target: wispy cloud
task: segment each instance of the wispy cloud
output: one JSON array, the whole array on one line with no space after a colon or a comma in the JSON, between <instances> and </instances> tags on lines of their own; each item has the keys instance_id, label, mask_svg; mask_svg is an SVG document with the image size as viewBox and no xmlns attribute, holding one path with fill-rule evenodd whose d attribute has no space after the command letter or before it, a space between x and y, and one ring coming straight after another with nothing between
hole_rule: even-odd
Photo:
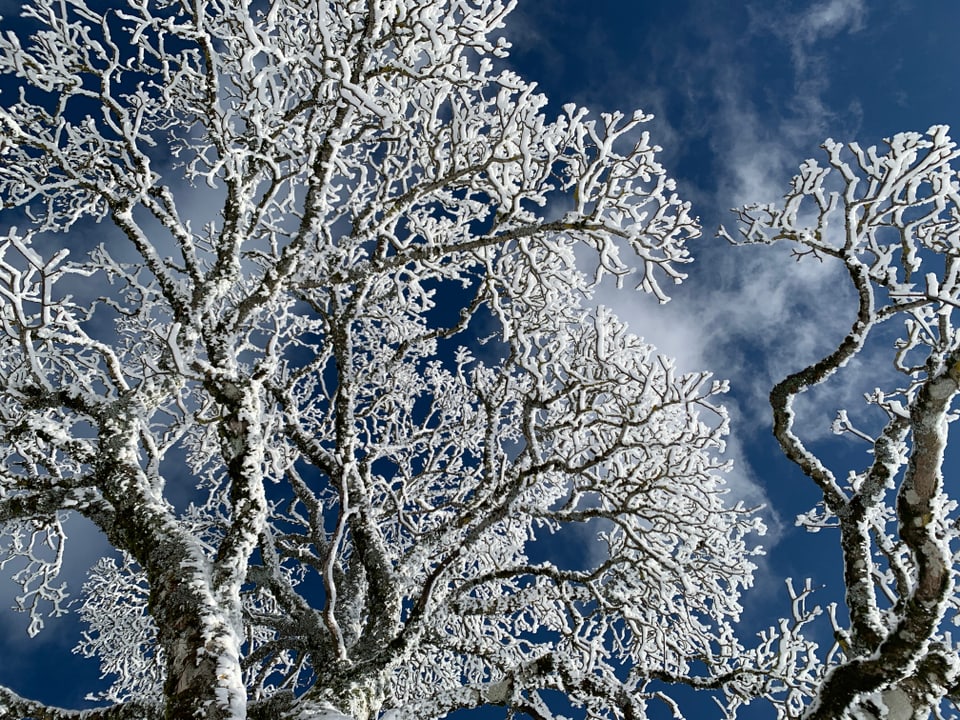
<instances>
[{"instance_id":1,"label":"wispy cloud","mask_svg":"<svg viewBox=\"0 0 960 720\"><path fill-rule=\"evenodd\" d=\"M660 307L646 298L609 293L601 296L639 333L688 370L710 368L731 381L730 407L734 440L728 450L738 467L731 479L735 493L766 503L765 480L749 463L740 437L766 436L772 419L767 394L774 383L830 351L848 330L856 308L848 280L839 264L806 259L798 264L785 247L732 248L710 237L719 223L732 224L729 208L753 202L774 202L782 196L802 159L814 155L825 136L853 133L859 118L855 111L838 118L823 99L829 87L828 61L817 43L860 30L867 17L861 0L830 0L792 15L750 11L747 24L735 33L730 18L701 2L707 20L698 25L703 39L697 48L662 48L660 73L668 66L675 87L689 102L679 115L658 118L674 138L704 137L711 155L694 161L714 169L708 183L690 183L706 237L693 247L698 257L688 282L676 291L673 303ZM746 47L761 41L783 52L780 74L765 78L745 60L757 56ZM810 406L801 428L809 437L825 437L838 404ZM792 509L769 508L767 516L776 529L766 544L775 543L785 525L793 525ZM854 403L860 401L860 389L839 392L831 400ZM654 97L665 111L670 104L655 93Z\"/></svg>"},{"instance_id":2,"label":"wispy cloud","mask_svg":"<svg viewBox=\"0 0 960 720\"><path fill-rule=\"evenodd\" d=\"M800 72L806 71L811 63L819 66L822 59L812 51L813 46L822 41L832 39L841 34L860 31L865 25L867 10L864 0L825 0L796 12L786 12L781 4L751 6L753 25L750 30L755 33L767 31L788 41L793 52L794 63Z\"/></svg>"}]
</instances>

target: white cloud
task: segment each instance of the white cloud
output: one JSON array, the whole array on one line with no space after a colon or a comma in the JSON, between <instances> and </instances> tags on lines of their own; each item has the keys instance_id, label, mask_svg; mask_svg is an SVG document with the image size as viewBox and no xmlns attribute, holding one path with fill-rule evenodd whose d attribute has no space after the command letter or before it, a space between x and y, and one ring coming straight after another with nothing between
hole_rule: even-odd
<instances>
[{"instance_id":1,"label":"white cloud","mask_svg":"<svg viewBox=\"0 0 960 720\"><path fill-rule=\"evenodd\" d=\"M576 100L599 109L642 107L659 115L649 128L654 142L665 147L662 159L671 174L684 162L704 176L679 179L679 192L702 218L705 237L691 245L697 260L685 285L671 290L674 300L663 307L641 294L601 287L596 301L610 307L636 332L687 371L708 369L731 381L732 391L726 402L731 414L732 435L727 453L736 463L730 479L735 497L751 502L767 502L764 486L778 479L762 476L748 464L747 447L768 442L771 417L768 394L773 384L831 351L851 327L857 305L848 279L840 264L806 259L798 263L784 246L733 248L711 237L719 223L735 224L727 210L746 203L779 201L802 160L819 154L818 146L827 137L853 137L860 120L855 97L841 116L825 99L830 88L829 46L862 29L869 18L864 0L822 0L791 14L782 3L751 6L749 22L735 25L736 12L706 0L694 0L696 25L685 28L696 36L696 43L677 43L677 29L637 51L651 60L646 67L610 58L611 48L586 35L583 41L604 71ZM869 363L848 367L843 381L798 402L798 430L815 441L830 435L830 423L838 407L862 407L862 386L875 368ZM764 544L773 545L804 506L765 510L773 531ZM521 45L537 41L537 25L510 23L507 34ZM759 56L755 42L774 48L775 71L769 75L754 65ZM691 160L691 143L701 143L706 153Z\"/></svg>"},{"instance_id":2,"label":"white cloud","mask_svg":"<svg viewBox=\"0 0 960 720\"><path fill-rule=\"evenodd\" d=\"M833 39L842 34L858 32L865 26L867 10L864 0L824 0L797 12L786 12L781 4L769 4L750 6L749 10L751 18L749 30L755 34L768 34L778 37L790 46L793 62L800 73L821 69L822 57L811 47L818 43Z\"/></svg>"},{"instance_id":3,"label":"white cloud","mask_svg":"<svg viewBox=\"0 0 960 720\"><path fill-rule=\"evenodd\" d=\"M786 99L782 99L782 88L766 96L758 92L766 81L778 86L783 79L776 75L768 77L752 72L736 54L723 50L720 42L714 43L714 63L720 69L713 91L720 111L713 119L712 139L719 173L723 176L718 192L717 209L723 211L731 199L736 203L769 201L778 198L800 161L811 156L826 137L851 135L856 132L860 117L858 100L853 96L842 116L823 99L830 85L829 49L819 43L863 28L868 14L863 0L826 0L796 13L785 12L782 6L751 6L745 41L760 39L779 41L788 47L791 60L792 88ZM773 106L761 108L758 104L761 100Z\"/></svg>"},{"instance_id":4,"label":"white cloud","mask_svg":"<svg viewBox=\"0 0 960 720\"><path fill-rule=\"evenodd\" d=\"M856 32L863 28L866 10L863 0L826 0L826 2L817 3L800 14L797 20L797 33L804 43L811 44L822 39L831 38L844 31Z\"/></svg>"}]
</instances>

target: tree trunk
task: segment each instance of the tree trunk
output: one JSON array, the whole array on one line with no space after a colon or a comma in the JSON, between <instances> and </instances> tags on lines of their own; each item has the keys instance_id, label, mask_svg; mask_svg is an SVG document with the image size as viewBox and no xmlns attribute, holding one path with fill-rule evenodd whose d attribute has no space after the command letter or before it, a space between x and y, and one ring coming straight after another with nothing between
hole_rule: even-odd
<instances>
[{"instance_id":1,"label":"tree trunk","mask_svg":"<svg viewBox=\"0 0 960 720\"><path fill-rule=\"evenodd\" d=\"M246 717L246 696L239 659L239 640L226 611L216 602L208 586L209 576L203 567L191 567L187 561L169 565L159 582L152 583L151 601L152 611L160 629L158 640L165 654L167 675L164 690L167 720L241 720Z\"/></svg>"}]
</instances>

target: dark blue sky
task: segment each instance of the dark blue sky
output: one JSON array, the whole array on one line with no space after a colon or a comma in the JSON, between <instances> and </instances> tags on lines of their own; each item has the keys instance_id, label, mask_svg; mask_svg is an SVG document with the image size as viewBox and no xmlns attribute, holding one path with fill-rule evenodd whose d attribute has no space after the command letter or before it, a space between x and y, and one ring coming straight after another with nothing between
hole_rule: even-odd
<instances>
[{"instance_id":1,"label":"dark blue sky","mask_svg":"<svg viewBox=\"0 0 960 720\"><path fill-rule=\"evenodd\" d=\"M636 294L603 292L600 298L630 322L632 329L678 359L685 369L707 369L732 380L734 483L742 497L769 503L770 547L755 594L746 601L744 633L756 632L789 609L783 579L813 577L824 603L840 595L835 537L806 534L793 527L793 517L809 509L816 496L808 482L784 462L770 435L766 395L774 381L814 358L842 336L854 309L833 271L811 265L795 266L782 252L732 248L712 236L718 224L730 221L726 209L744 202L774 200L785 190L793 171L826 137L872 144L895 132L953 123L960 104L956 75L956 28L960 26L960 4L952 0L827 0L821 2L709 0L521 0L504 34L515 44L510 62L527 80L535 80L557 109L569 100L599 110L642 108L657 115L649 127L682 196L692 201L705 229L687 282L675 290L673 302L662 307ZM42 699L76 706L97 676L97 664L68 655L77 629L66 621L51 621L49 630L32 642L24 636L22 618L0 613L0 681ZM836 408L844 400L855 401L860 387L833 396L803 427L823 439ZM92 542L67 550L73 568L88 567L103 549ZM854 380L869 383L877 369L866 363L854 368ZM14 17L18 1L0 0L0 15ZM0 586L0 598L10 597L10 589ZM94 536L77 527L81 539Z\"/></svg>"}]
</instances>

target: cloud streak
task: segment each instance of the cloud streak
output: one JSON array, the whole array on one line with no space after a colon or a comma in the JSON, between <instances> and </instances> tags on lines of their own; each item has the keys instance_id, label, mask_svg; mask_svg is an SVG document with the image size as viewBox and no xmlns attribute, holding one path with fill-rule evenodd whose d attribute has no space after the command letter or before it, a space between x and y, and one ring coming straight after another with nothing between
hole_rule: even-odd
<instances>
[{"instance_id":1,"label":"cloud streak","mask_svg":"<svg viewBox=\"0 0 960 720\"><path fill-rule=\"evenodd\" d=\"M665 307L648 297L601 288L597 300L613 308L640 335L687 370L711 369L731 381L730 408L733 439L728 450L737 467L730 480L737 496L769 504L762 470L751 466L743 438L769 438L770 412L767 395L775 381L828 353L850 328L856 303L842 266L809 259L797 263L785 247L732 248L711 236L720 223L733 224L728 209L752 202L776 202L803 159L817 154L817 147L828 135L852 136L861 121L855 100L840 113L823 99L830 87L828 51L823 45L861 31L869 19L863 0L827 0L792 13L782 6L750 6L743 15L705 0L696 0L689 15L677 21L697 24L677 33L691 32L698 42L686 45L654 42L647 51L649 66L630 77L633 67L612 63L613 69L600 84L617 107L642 106L660 113L651 130L655 141L665 146L664 162L679 175L679 189L701 215L705 237L692 246L698 261L690 268L690 277ZM828 436L831 419L840 404L861 404L859 381L835 391L827 403L803 403L799 408L808 412L799 429L815 439ZM765 544L772 544L801 508L769 509L767 517L776 530ZM757 65L765 46L773 71ZM630 87L629 95L617 95L613 87ZM708 177L691 174L706 168L712 170ZM670 92L664 91L664 78L670 78Z\"/></svg>"}]
</instances>

